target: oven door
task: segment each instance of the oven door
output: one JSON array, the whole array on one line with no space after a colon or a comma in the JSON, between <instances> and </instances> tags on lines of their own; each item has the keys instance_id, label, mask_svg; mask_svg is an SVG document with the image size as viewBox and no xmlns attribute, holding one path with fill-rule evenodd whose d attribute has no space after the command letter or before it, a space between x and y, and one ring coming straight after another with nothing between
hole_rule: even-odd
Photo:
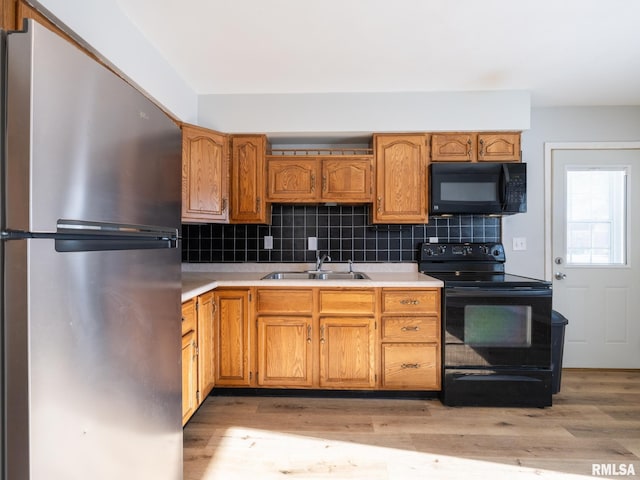
<instances>
[{"instance_id":1,"label":"oven door","mask_svg":"<svg viewBox=\"0 0 640 480\"><path fill-rule=\"evenodd\" d=\"M551 368L551 322L552 300L550 288L503 288L447 287L445 292L444 337L444 367L486 367Z\"/></svg>"}]
</instances>

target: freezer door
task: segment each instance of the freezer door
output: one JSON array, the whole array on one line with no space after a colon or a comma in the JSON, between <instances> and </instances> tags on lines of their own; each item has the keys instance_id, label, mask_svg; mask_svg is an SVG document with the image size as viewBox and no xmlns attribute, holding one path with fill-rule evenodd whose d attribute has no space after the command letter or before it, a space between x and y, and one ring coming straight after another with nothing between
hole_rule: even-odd
<instances>
[{"instance_id":1,"label":"freezer door","mask_svg":"<svg viewBox=\"0 0 640 480\"><path fill-rule=\"evenodd\" d=\"M7 363L7 456L8 478L42 480L57 478L72 479L159 478L182 479L180 273L179 248L56 252L54 238L5 241L6 295L5 308Z\"/></svg>"},{"instance_id":2,"label":"freezer door","mask_svg":"<svg viewBox=\"0 0 640 480\"><path fill-rule=\"evenodd\" d=\"M27 33L9 33L8 38L7 119L8 145L7 172L6 229L36 232L55 232L58 219L79 219L100 222L166 226L180 229L181 133L175 123L155 105L127 83L47 29L32 22Z\"/></svg>"}]
</instances>

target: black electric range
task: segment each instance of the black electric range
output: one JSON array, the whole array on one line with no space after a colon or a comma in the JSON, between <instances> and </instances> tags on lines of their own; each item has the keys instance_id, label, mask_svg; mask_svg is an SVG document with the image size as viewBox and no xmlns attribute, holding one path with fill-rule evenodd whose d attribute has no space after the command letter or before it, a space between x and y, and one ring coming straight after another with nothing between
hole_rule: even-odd
<instances>
[{"instance_id":1,"label":"black electric range","mask_svg":"<svg viewBox=\"0 0 640 480\"><path fill-rule=\"evenodd\" d=\"M505 253L502 243L426 243L420 245L419 271L444 281L442 305L443 388L442 399L446 405L516 406L534 406L541 407L551 405L551 319L552 299L551 282L505 273Z\"/></svg>"}]
</instances>

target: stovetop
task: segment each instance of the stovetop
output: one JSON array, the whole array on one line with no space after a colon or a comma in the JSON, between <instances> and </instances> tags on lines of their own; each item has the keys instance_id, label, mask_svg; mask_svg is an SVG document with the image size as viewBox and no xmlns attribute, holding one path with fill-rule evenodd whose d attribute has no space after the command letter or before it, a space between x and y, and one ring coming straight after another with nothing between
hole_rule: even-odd
<instances>
[{"instance_id":1,"label":"stovetop","mask_svg":"<svg viewBox=\"0 0 640 480\"><path fill-rule=\"evenodd\" d=\"M419 271L444 281L446 287L460 286L490 288L528 288L535 287L550 288L551 282L505 273L504 264L506 260L504 246L500 243L494 242L490 243L424 243L420 245L420 254Z\"/></svg>"}]
</instances>

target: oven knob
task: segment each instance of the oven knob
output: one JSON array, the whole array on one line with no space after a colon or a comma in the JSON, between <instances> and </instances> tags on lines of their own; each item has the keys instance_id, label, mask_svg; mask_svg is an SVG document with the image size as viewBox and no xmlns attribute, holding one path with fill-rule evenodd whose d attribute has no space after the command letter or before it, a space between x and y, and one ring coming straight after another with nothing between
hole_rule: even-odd
<instances>
[{"instance_id":1,"label":"oven knob","mask_svg":"<svg viewBox=\"0 0 640 480\"><path fill-rule=\"evenodd\" d=\"M442 254L446 253L446 246L444 245L440 245L438 248L438 253Z\"/></svg>"},{"instance_id":2,"label":"oven knob","mask_svg":"<svg viewBox=\"0 0 640 480\"><path fill-rule=\"evenodd\" d=\"M432 256L434 252L432 251L434 250L428 249L426 250L425 251L426 256Z\"/></svg>"},{"instance_id":3,"label":"oven knob","mask_svg":"<svg viewBox=\"0 0 640 480\"><path fill-rule=\"evenodd\" d=\"M493 255L496 257L500 256L501 253L499 249L496 249L493 251Z\"/></svg>"}]
</instances>

